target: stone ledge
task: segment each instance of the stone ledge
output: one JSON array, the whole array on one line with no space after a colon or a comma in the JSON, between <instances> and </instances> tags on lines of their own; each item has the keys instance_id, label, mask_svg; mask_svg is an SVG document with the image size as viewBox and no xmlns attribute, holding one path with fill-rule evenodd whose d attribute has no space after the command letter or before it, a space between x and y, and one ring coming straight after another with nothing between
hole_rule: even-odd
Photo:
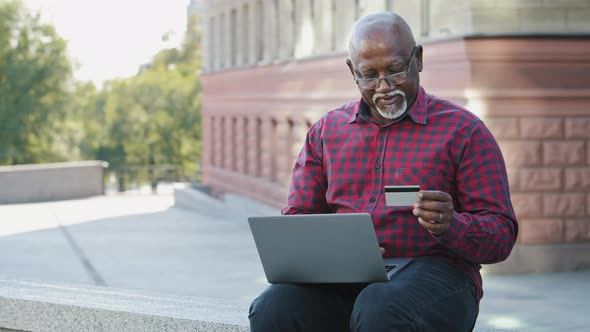
<instances>
[{"instance_id":1,"label":"stone ledge","mask_svg":"<svg viewBox=\"0 0 590 332\"><path fill-rule=\"evenodd\" d=\"M84 198L104 194L104 182L105 170L109 164L102 161L83 161L77 162L0 166L0 204L13 204L52 201Z\"/></svg>"},{"instance_id":2,"label":"stone ledge","mask_svg":"<svg viewBox=\"0 0 590 332\"><path fill-rule=\"evenodd\" d=\"M559 244L531 245L527 245L517 244L510 255L507 260L496 264L484 265L483 270L489 274L540 273L574 271L584 270L590 268L590 242L580 242L582 243Z\"/></svg>"},{"instance_id":3,"label":"stone ledge","mask_svg":"<svg viewBox=\"0 0 590 332\"><path fill-rule=\"evenodd\" d=\"M247 308L236 304L228 304L218 300L181 296L160 295L146 292L91 286L50 284L0 279L0 330L5 329L21 331L191 331L248 331Z\"/></svg>"},{"instance_id":4,"label":"stone ledge","mask_svg":"<svg viewBox=\"0 0 590 332\"><path fill-rule=\"evenodd\" d=\"M91 167L108 168L109 164L108 162L96 160L87 160L89 161L66 162L62 162L39 164L34 164L12 165L4 165L0 167L0 172L22 172L36 170L61 169Z\"/></svg>"}]
</instances>

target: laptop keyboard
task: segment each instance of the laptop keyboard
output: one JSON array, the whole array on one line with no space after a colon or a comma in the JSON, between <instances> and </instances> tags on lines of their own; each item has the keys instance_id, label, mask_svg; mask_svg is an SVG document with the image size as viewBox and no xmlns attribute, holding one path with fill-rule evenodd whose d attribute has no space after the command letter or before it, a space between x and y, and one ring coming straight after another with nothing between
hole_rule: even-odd
<instances>
[{"instance_id":1,"label":"laptop keyboard","mask_svg":"<svg viewBox=\"0 0 590 332\"><path fill-rule=\"evenodd\" d=\"M399 265L385 265L385 269L387 273L388 272L397 267Z\"/></svg>"}]
</instances>

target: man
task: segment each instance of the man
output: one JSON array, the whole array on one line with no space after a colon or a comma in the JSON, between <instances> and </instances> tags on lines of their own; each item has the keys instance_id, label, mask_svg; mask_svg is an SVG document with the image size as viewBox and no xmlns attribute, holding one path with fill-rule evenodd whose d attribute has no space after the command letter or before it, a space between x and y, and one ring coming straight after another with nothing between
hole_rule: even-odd
<instances>
[{"instance_id":1,"label":"man","mask_svg":"<svg viewBox=\"0 0 590 332\"><path fill-rule=\"evenodd\" d=\"M269 286L252 304L249 315L251 331L470 331L475 324L479 301L483 294L479 265L498 262L508 258L519 230L511 204L505 165L496 141L479 118L459 106L426 93L419 83L419 73L422 69L422 46L416 46L411 30L402 17L392 13L377 13L360 18L352 29L347 64L362 96L361 100L352 102L326 114L308 130L305 144L295 164L288 202L282 214L367 212L371 214L382 252L387 257L414 257L413 262L402 270L389 282L366 284L338 284L316 285L278 284ZM421 190L413 207L386 207L383 191L384 185L411 185L420 184Z\"/></svg>"}]
</instances>

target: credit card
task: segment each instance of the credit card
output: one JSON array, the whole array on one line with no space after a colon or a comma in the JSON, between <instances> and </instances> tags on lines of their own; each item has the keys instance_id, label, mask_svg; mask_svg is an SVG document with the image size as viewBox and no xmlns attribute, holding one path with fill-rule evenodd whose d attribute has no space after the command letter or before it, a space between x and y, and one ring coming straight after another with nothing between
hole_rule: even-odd
<instances>
[{"instance_id":1,"label":"credit card","mask_svg":"<svg viewBox=\"0 0 590 332\"><path fill-rule=\"evenodd\" d=\"M420 190L420 185L399 185L397 186L385 186L384 188L386 201L386 205L391 207L400 206L411 206L416 203L418 199L417 195Z\"/></svg>"}]
</instances>

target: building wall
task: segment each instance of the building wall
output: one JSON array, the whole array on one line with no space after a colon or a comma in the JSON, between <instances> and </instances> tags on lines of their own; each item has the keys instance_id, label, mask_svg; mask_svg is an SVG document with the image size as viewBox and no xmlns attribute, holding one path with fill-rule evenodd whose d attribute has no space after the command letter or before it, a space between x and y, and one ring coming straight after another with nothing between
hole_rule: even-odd
<instances>
[{"instance_id":1,"label":"building wall","mask_svg":"<svg viewBox=\"0 0 590 332\"><path fill-rule=\"evenodd\" d=\"M422 85L430 92L462 104L479 115L490 128L501 146L508 168L513 201L520 225L519 246L590 243L590 0L417 0L377 1L287 0L219 1L203 1L204 15L203 136L205 181L219 192L236 192L278 207L284 204L293 161L303 142L306 129L324 113L360 96L345 64L347 34L356 18L372 11L393 10L406 18L419 42L424 45L424 70L421 76ZM507 270L518 270L519 263L505 263ZM590 267L589 259L569 265Z\"/></svg>"}]
</instances>

